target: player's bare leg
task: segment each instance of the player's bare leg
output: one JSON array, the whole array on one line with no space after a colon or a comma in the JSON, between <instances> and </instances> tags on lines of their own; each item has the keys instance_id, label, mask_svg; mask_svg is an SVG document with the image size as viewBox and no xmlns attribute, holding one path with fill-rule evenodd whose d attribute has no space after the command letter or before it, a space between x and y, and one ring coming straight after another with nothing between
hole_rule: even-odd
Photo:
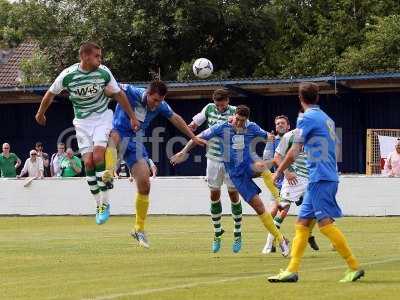
<instances>
[{"instance_id":1,"label":"player's bare leg","mask_svg":"<svg viewBox=\"0 0 400 300\"><path fill-rule=\"evenodd\" d=\"M150 170L146 160L142 159L135 163L132 169L132 173L135 179L137 188L137 192L135 200L136 214L135 220L135 224L131 234L138 242L141 247L149 248L149 243L147 237L145 233L145 221L147 216L149 204L150 182Z\"/></svg>"},{"instance_id":2,"label":"player's bare leg","mask_svg":"<svg viewBox=\"0 0 400 300\"><path fill-rule=\"evenodd\" d=\"M242 243L241 233L242 213L242 206L240 201L239 194L236 190L230 189L228 189L228 193L231 201L231 209L232 215L234 222L234 238L232 246L232 250L234 253L238 253L241 249Z\"/></svg>"},{"instance_id":3,"label":"player's bare leg","mask_svg":"<svg viewBox=\"0 0 400 300\"><path fill-rule=\"evenodd\" d=\"M276 226L271 215L268 211L265 210L265 207L259 195L255 195L248 204L255 210L264 226L277 240L281 249L282 253L283 256L287 257L289 254L289 248L288 243L282 234Z\"/></svg>"}]
</instances>

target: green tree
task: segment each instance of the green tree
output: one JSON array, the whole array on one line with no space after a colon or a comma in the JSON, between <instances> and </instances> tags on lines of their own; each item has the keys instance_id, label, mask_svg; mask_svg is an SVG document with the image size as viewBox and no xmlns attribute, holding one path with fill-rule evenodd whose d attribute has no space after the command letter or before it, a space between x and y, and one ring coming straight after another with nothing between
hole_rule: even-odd
<instances>
[{"instance_id":1,"label":"green tree","mask_svg":"<svg viewBox=\"0 0 400 300\"><path fill-rule=\"evenodd\" d=\"M338 66L338 70L343 73L360 72L365 72L388 71L399 70L400 66L400 15L392 15L385 17L377 18L375 24L371 24L366 34L365 42L358 46L350 47L343 53L342 58Z\"/></svg>"},{"instance_id":2,"label":"green tree","mask_svg":"<svg viewBox=\"0 0 400 300\"><path fill-rule=\"evenodd\" d=\"M45 49L54 70L58 71L77 60L76 54L80 43L86 40L95 40L103 46L105 55L105 63L109 65L121 80L146 80L151 78L151 73L160 69L163 79L176 79L182 63L198 57L207 57L212 60L220 74L229 74L236 77L245 77L252 76L255 68L263 56L263 50L272 39L271 34L274 30L273 20L265 6L267 1L229 1L223 0L175 1L103 0L39 1L30 0L18 4L12 18L13 28L20 28L24 36L30 36L38 40L42 49Z\"/></svg>"},{"instance_id":3,"label":"green tree","mask_svg":"<svg viewBox=\"0 0 400 300\"><path fill-rule=\"evenodd\" d=\"M49 61L48 76L53 77L61 70L77 61L79 45L84 41L92 40L99 43L104 49L104 63L112 69L118 79L122 81L136 81L149 80L160 71L163 80L192 80L191 63L195 58L206 57L213 62L215 72L211 78L220 78L266 76L294 76L328 74L335 72L354 72L362 70L371 71L398 67L393 63L397 49L392 49L394 54L377 61L367 69L362 58L380 52L379 34L383 35L386 44L394 47L395 43L390 44L390 38L397 42L397 36L391 35L391 29L378 29L378 26L392 28L397 33L395 21L380 24L380 20L400 10L400 2L396 0L377 1L373 0L184 0L173 1L169 0L28 0L11 3L0 0L0 45L16 45L25 38L38 40L42 54ZM366 53L362 52L360 45L377 48ZM373 38L373 32L378 32L377 36Z\"/></svg>"},{"instance_id":4,"label":"green tree","mask_svg":"<svg viewBox=\"0 0 400 300\"><path fill-rule=\"evenodd\" d=\"M392 0L385 1L363 0L316 0L312 1L296 0L275 0L270 6L276 19L278 34L273 46L265 50L265 58L261 61L256 70L257 75L269 75L292 76L328 74L337 71L341 56L349 47L356 47L364 41L367 24L376 16L390 15L394 11L399 11L400 2Z\"/></svg>"},{"instance_id":5,"label":"green tree","mask_svg":"<svg viewBox=\"0 0 400 300\"><path fill-rule=\"evenodd\" d=\"M52 82L52 78L50 77L51 71L50 65L48 57L39 50L33 53L32 58L22 60L20 65L21 75L21 85L33 85L48 84Z\"/></svg>"},{"instance_id":6,"label":"green tree","mask_svg":"<svg viewBox=\"0 0 400 300\"><path fill-rule=\"evenodd\" d=\"M10 18L14 5L9 2L5 0L0 0L0 47L12 47L18 44L22 39L22 33L13 27L9 27Z\"/></svg>"}]
</instances>

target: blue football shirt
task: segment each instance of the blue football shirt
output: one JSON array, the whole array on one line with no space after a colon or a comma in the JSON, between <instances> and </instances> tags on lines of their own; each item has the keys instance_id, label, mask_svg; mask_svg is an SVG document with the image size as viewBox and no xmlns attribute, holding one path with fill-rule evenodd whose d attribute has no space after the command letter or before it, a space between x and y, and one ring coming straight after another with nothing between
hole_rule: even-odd
<instances>
[{"instance_id":1,"label":"blue football shirt","mask_svg":"<svg viewBox=\"0 0 400 300\"><path fill-rule=\"evenodd\" d=\"M296 142L302 143L307 154L307 166L309 170L309 182L316 182L324 180L329 181L338 181L338 177L336 155L336 144L335 123L330 117L317 106L312 106L311 108L307 109L305 113L299 115L297 122Z\"/></svg>"},{"instance_id":2,"label":"blue football shirt","mask_svg":"<svg viewBox=\"0 0 400 300\"><path fill-rule=\"evenodd\" d=\"M131 105L135 112L135 114L140 123L140 129L136 134L132 129L130 123L130 118L120 105L121 104L117 104L116 109L114 113L113 123L113 127L123 132L127 135L133 136L138 135L143 135L145 130L149 127L151 121L159 114L167 118L171 118L174 113L170 106L163 100L158 107L151 111L147 106L147 98L146 89L134 87L133 85L121 84L121 87L125 92Z\"/></svg>"},{"instance_id":3,"label":"blue football shirt","mask_svg":"<svg viewBox=\"0 0 400 300\"><path fill-rule=\"evenodd\" d=\"M226 168L230 176L241 176L246 172L255 159L255 151L254 151L257 142L264 142L267 137L267 132L260 128L256 123L248 121L243 132L236 132L234 127L228 122L215 125L202 132L200 135L203 139L208 140L214 137L216 137L220 139L222 145L223 155L223 160Z\"/></svg>"}]
</instances>

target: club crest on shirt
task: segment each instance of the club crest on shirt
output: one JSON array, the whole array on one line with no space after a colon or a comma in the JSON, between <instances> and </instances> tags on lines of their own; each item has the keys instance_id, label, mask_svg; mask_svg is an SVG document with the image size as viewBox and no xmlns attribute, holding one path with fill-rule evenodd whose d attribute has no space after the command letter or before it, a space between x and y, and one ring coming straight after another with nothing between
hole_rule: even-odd
<instances>
[{"instance_id":1,"label":"club crest on shirt","mask_svg":"<svg viewBox=\"0 0 400 300\"><path fill-rule=\"evenodd\" d=\"M244 140L244 135L236 135L232 136L232 148L238 150L244 149L245 145Z\"/></svg>"}]
</instances>

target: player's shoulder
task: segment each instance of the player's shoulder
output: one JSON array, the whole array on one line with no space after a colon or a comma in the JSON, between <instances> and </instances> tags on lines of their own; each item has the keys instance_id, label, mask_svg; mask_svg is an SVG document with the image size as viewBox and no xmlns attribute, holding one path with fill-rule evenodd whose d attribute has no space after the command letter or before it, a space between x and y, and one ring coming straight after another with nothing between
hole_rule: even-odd
<instances>
[{"instance_id":1,"label":"player's shoulder","mask_svg":"<svg viewBox=\"0 0 400 300\"><path fill-rule=\"evenodd\" d=\"M296 129L292 129L294 130L291 130L287 132L283 135L282 139L288 139L292 138L295 134L296 133Z\"/></svg>"},{"instance_id":2,"label":"player's shoulder","mask_svg":"<svg viewBox=\"0 0 400 300\"><path fill-rule=\"evenodd\" d=\"M203 109L204 109L206 114L210 113L211 111L215 111L216 109L216 105L213 103L209 103L205 105Z\"/></svg>"},{"instance_id":3,"label":"player's shoulder","mask_svg":"<svg viewBox=\"0 0 400 300\"><path fill-rule=\"evenodd\" d=\"M120 84L121 89L122 89L129 94L136 97L141 98L146 91L146 89L144 88L138 87L131 84Z\"/></svg>"},{"instance_id":4,"label":"player's shoulder","mask_svg":"<svg viewBox=\"0 0 400 300\"><path fill-rule=\"evenodd\" d=\"M143 93L147 90L144 88L138 87L132 84L121 83L120 86L122 89L126 90L130 89L129 90L140 93Z\"/></svg>"},{"instance_id":5,"label":"player's shoulder","mask_svg":"<svg viewBox=\"0 0 400 300\"><path fill-rule=\"evenodd\" d=\"M229 105L228 108L228 110L229 112L234 114L236 111L237 107L233 105Z\"/></svg>"},{"instance_id":6,"label":"player's shoulder","mask_svg":"<svg viewBox=\"0 0 400 300\"><path fill-rule=\"evenodd\" d=\"M223 122L225 123L218 123L211 126L202 132L202 136L204 137L217 136L222 136L223 132L228 129L229 131L229 125L231 125L227 122Z\"/></svg>"},{"instance_id":7,"label":"player's shoulder","mask_svg":"<svg viewBox=\"0 0 400 300\"><path fill-rule=\"evenodd\" d=\"M172 110L167 101L166 100L162 100L159 106L160 111L161 110L168 111L172 111Z\"/></svg>"},{"instance_id":8,"label":"player's shoulder","mask_svg":"<svg viewBox=\"0 0 400 300\"><path fill-rule=\"evenodd\" d=\"M308 109L304 112L303 117L306 119L318 119L327 117L327 115L324 111L319 108L319 106L314 106Z\"/></svg>"},{"instance_id":9,"label":"player's shoulder","mask_svg":"<svg viewBox=\"0 0 400 300\"><path fill-rule=\"evenodd\" d=\"M308 124L312 124L315 120L316 118L315 113L309 110L305 111L307 112L301 113L299 114L297 119L297 123L298 127L299 125L304 126Z\"/></svg>"},{"instance_id":10,"label":"player's shoulder","mask_svg":"<svg viewBox=\"0 0 400 300\"><path fill-rule=\"evenodd\" d=\"M247 121L245 126L247 134L259 134L259 132L263 130L256 122L248 121Z\"/></svg>"},{"instance_id":11,"label":"player's shoulder","mask_svg":"<svg viewBox=\"0 0 400 300\"><path fill-rule=\"evenodd\" d=\"M293 136L295 131L293 130L291 130L287 132L280 138L280 142L285 141L286 141L290 140Z\"/></svg>"},{"instance_id":12,"label":"player's shoulder","mask_svg":"<svg viewBox=\"0 0 400 300\"><path fill-rule=\"evenodd\" d=\"M112 72L111 71L107 66L101 64L97 69L97 73L98 72L108 80L110 80L113 76Z\"/></svg>"},{"instance_id":13,"label":"player's shoulder","mask_svg":"<svg viewBox=\"0 0 400 300\"><path fill-rule=\"evenodd\" d=\"M58 75L61 77L64 77L70 74L73 74L78 71L79 67L79 63L76 63L68 67L61 71L62 72Z\"/></svg>"},{"instance_id":14,"label":"player's shoulder","mask_svg":"<svg viewBox=\"0 0 400 300\"><path fill-rule=\"evenodd\" d=\"M247 121L246 128L247 126L247 130L248 129L256 130L261 129L261 125L260 127L256 122L251 121Z\"/></svg>"},{"instance_id":15,"label":"player's shoulder","mask_svg":"<svg viewBox=\"0 0 400 300\"><path fill-rule=\"evenodd\" d=\"M307 111L307 115L305 112L306 121L309 121L309 123L313 123L316 126L321 126L321 124L326 124L327 122L332 123L334 123L332 119L330 118L328 114L327 114L317 106L310 109Z\"/></svg>"},{"instance_id":16,"label":"player's shoulder","mask_svg":"<svg viewBox=\"0 0 400 300\"><path fill-rule=\"evenodd\" d=\"M212 128L216 130L219 130L227 128L231 128L233 126L227 121L224 122L215 124L209 128Z\"/></svg>"},{"instance_id":17,"label":"player's shoulder","mask_svg":"<svg viewBox=\"0 0 400 300\"><path fill-rule=\"evenodd\" d=\"M111 70L106 66L101 64L98 68L99 69L105 71L106 71L106 72L111 74Z\"/></svg>"}]
</instances>

